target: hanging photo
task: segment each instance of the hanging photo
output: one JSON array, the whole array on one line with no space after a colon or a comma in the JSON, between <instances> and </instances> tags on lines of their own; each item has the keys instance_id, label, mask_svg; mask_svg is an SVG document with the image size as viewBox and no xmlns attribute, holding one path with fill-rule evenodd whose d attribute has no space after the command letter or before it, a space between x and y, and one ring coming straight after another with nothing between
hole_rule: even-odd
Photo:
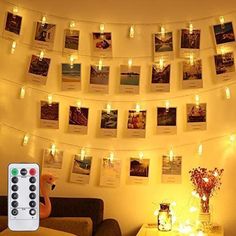
<instances>
[{"instance_id":1,"label":"hanging photo","mask_svg":"<svg viewBox=\"0 0 236 236\"><path fill-rule=\"evenodd\" d=\"M172 32L168 32L162 33L163 32L158 32L153 35L154 54L154 62L158 61L159 58L164 58L168 60L172 59L173 57L173 34Z\"/></svg>"},{"instance_id":2,"label":"hanging photo","mask_svg":"<svg viewBox=\"0 0 236 236\"><path fill-rule=\"evenodd\" d=\"M180 50L180 56L183 57L189 57L190 53L194 55L194 57L198 57L200 54L200 39L201 31L198 29L193 29L191 32L190 29L181 29L180 34L180 43L181 41Z\"/></svg>"},{"instance_id":3,"label":"hanging photo","mask_svg":"<svg viewBox=\"0 0 236 236\"><path fill-rule=\"evenodd\" d=\"M119 187L120 183L121 173L121 161L118 159L112 159L112 160L109 158L102 158L101 164L100 179L100 186L109 187Z\"/></svg>"},{"instance_id":4,"label":"hanging photo","mask_svg":"<svg viewBox=\"0 0 236 236\"><path fill-rule=\"evenodd\" d=\"M92 45L93 51L92 55L94 56L103 57L112 57L112 34L109 32L102 33L98 32L94 32L93 34L92 32Z\"/></svg>"},{"instance_id":5,"label":"hanging photo","mask_svg":"<svg viewBox=\"0 0 236 236\"><path fill-rule=\"evenodd\" d=\"M139 94L140 86L140 73L141 67L139 66L133 66L121 65L120 68L120 93Z\"/></svg>"},{"instance_id":6,"label":"hanging photo","mask_svg":"<svg viewBox=\"0 0 236 236\"><path fill-rule=\"evenodd\" d=\"M183 69L183 73L182 88L185 89L203 88L202 71L202 61L200 60L195 60L191 63L189 59L188 61L184 61L182 65Z\"/></svg>"},{"instance_id":7,"label":"hanging photo","mask_svg":"<svg viewBox=\"0 0 236 236\"><path fill-rule=\"evenodd\" d=\"M102 93L108 93L109 91L109 71L110 67L108 66L102 66L102 68L100 68L97 66L91 65L90 70L90 77L89 92Z\"/></svg>"},{"instance_id":8,"label":"hanging photo","mask_svg":"<svg viewBox=\"0 0 236 236\"><path fill-rule=\"evenodd\" d=\"M78 53L79 48L79 44L80 32L79 30L66 29L64 33L64 52L67 53L73 54L74 53Z\"/></svg>"},{"instance_id":9,"label":"hanging photo","mask_svg":"<svg viewBox=\"0 0 236 236\"><path fill-rule=\"evenodd\" d=\"M55 37L56 26L55 24L51 24L39 22L37 22L36 25L36 30L33 43L33 46L41 48L44 48L49 50L53 50L54 41Z\"/></svg>"},{"instance_id":10,"label":"hanging photo","mask_svg":"<svg viewBox=\"0 0 236 236\"><path fill-rule=\"evenodd\" d=\"M129 137L140 138L145 138L146 132L146 112L145 110L137 112L138 111L133 110L129 110L128 113L127 133L128 138Z\"/></svg>"},{"instance_id":11,"label":"hanging photo","mask_svg":"<svg viewBox=\"0 0 236 236\"><path fill-rule=\"evenodd\" d=\"M131 184L148 184L149 180L149 171L150 159L136 158L130 158L129 169L129 174L128 183Z\"/></svg>"},{"instance_id":12,"label":"hanging photo","mask_svg":"<svg viewBox=\"0 0 236 236\"><path fill-rule=\"evenodd\" d=\"M167 109L166 107L158 107L157 110L157 133L160 134L176 134L177 132L177 108L172 107Z\"/></svg>"},{"instance_id":13,"label":"hanging photo","mask_svg":"<svg viewBox=\"0 0 236 236\"><path fill-rule=\"evenodd\" d=\"M69 129L68 127L69 132L71 132L81 134L87 134L88 130L88 121L89 109L83 107L79 108L75 106L70 106L69 111Z\"/></svg>"},{"instance_id":14,"label":"hanging photo","mask_svg":"<svg viewBox=\"0 0 236 236\"><path fill-rule=\"evenodd\" d=\"M43 57L45 58L40 59L40 57L35 55L32 55L28 71L28 79L32 82L43 85L46 85L51 59L49 58Z\"/></svg>"},{"instance_id":15,"label":"hanging photo","mask_svg":"<svg viewBox=\"0 0 236 236\"><path fill-rule=\"evenodd\" d=\"M7 12L6 19L4 34L4 36L9 37L13 39L14 39L20 36L21 29L22 23L22 16L17 15L10 12Z\"/></svg>"},{"instance_id":16,"label":"hanging photo","mask_svg":"<svg viewBox=\"0 0 236 236\"><path fill-rule=\"evenodd\" d=\"M162 183L166 183L177 184L181 183L182 169L182 157L180 156L175 156L171 158L168 156L162 156L162 177L161 179Z\"/></svg>"},{"instance_id":17,"label":"hanging photo","mask_svg":"<svg viewBox=\"0 0 236 236\"><path fill-rule=\"evenodd\" d=\"M154 92L170 92L170 79L171 65L169 64L164 66L162 67L164 68L160 68L160 66L154 65L152 65L152 70L151 87L151 91Z\"/></svg>"},{"instance_id":18,"label":"hanging photo","mask_svg":"<svg viewBox=\"0 0 236 236\"><path fill-rule=\"evenodd\" d=\"M202 103L197 106L196 104L187 104L187 130L206 130L207 125L207 121L206 117L207 109L206 110L207 106L206 103Z\"/></svg>"},{"instance_id":19,"label":"hanging photo","mask_svg":"<svg viewBox=\"0 0 236 236\"><path fill-rule=\"evenodd\" d=\"M58 129L59 127L59 104L58 102L54 102L51 104L50 104L46 101L41 101L41 105L40 120L40 128L49 128Z\"/></svg>"},{"instance_id":20,"label":"hanging photo","mask_svg":"<svg viewBox=\"0 0 236 236\"><path fill-rule=\"evenodd\" d=\"M217 53L220 53L220 50L222 46L228 51L232 51L235 43L235 38L233 24L232 22L226 22L228 23L214 25L213 27L213 31L215 43L217 48Z\"/></svg>"},{"instance_id":21,"label":"hanging photo","mask_svg":"<svg viewBox=\"0 0 236 236\"><path fill-rule=\"evenodd\" d=\"M70 176L70 182L76 183L79 184L89 184L91 170L92 160L92 156L88 156L74 155L72 159L72 166Z\"/></svg>"},{"instance_id":22,"label":"hanging photo","mask_svg":"<svg viewBox=\"0 0 236 236\"><path fill-rule=\"evenodd\" d=\"M56 150L54 155L51 150L52 149L44 149L43 151L42 172L48 172L52 174L57 176L58 177L62 174L63 158L63 151L61 150Z\"/></svg>"},{"instance_id":23,"label":"hanging photo","mask_svg":"<svg viewBox=\"0 0 236 236\"><path fill-rule=\"evenodd\" d=\"M117 137L117 132L118 114L118 110L112 110L108 112L106 111L108 110L102 110L101 115L100 131L100 135L103 137Z\"/></svg>"},{"instance_id":24,"label":"hanging photo","mask_svg":"<svg viewBox=\"0 0 236 236\"><path fill-rule=\"evenodd\" d=\"M234 56L233 52L227 52L229 53L219 54L218 54L214 56L215 66L216 77L219 79L224 80L228 80L234 78L235 74L235 69Z\"/></svg>"},{"instance_id":25,"label":"hanging photo","mask_svg":"<svg viewBox=\"0 0 236 236\"><path fill-rule=\"evenodd\" d=\"M62 89L63 91L74 90L80 90L81 88L81 64L74 64L72 65L63 63L62 66Z\"/></svg>"}]
</instances>

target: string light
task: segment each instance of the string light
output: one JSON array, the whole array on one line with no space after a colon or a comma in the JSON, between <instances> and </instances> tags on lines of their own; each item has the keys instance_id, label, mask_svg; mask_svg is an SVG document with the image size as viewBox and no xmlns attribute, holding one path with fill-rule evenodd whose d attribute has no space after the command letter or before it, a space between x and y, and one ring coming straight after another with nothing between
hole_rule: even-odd
<instances>
[{"instance_id":1,"label":"string light","mask_svg":"<svg viewBox=\"0 0 236 236\"><path fill-rule=\"evenodd\" d=\"M107 114L110 114L111 110L111 104L107 104L106 108Z\"/></svg>"},{"instance_id":2,"label":"string light","mask_svg":"<svg viewBox=\"0 0 236 236\"><path fill-rule=\"evenodd\" d=\"M45 25L47 21L46 16L42 16L41 23L43 27Z\"/></svg>"},{"instance_id":3,"label":"string light","mask_svg":"<svg viewBox=\"0 0 236 236\"><path fill-rule=\"evenodd\" d=\"M224 26L225 22L224 16L220 16L219 19L221 26Z\"/></svg>"},{"instance_id":4,"label":"string light","mask_svg":"<svg viewBox=\"0 0 236 236\"><path fill-rule=\"evenodd\" d=\"M25 87L21 87L20 92L20 99L24 99L25 95L26 92Z\"/></svg>"},{"instance_id":5,"label":"string light","mask_svg":"<svg viewBox=\"0 0 236 236\"><path fill-rule=\"evenodd\" d=\"M230 99L231 97L231 92L229 87L226 87L225 90L225 95L226 99Z\"/></svg>"},{"instance_id":6,"label":"string light","mask_svg":"<svg viewBox=\"0 0 236 236\"><path fill-rule=\"evenodd\" d=\"M204 195L203 194L202 200L205 201L207 200L207 197Z\"/></svg>"},{"instance_id":7,"label":"string light","mask_svg":"<svg viewBox=\"0 0 236 236\"><path fill-rule=\"evenodd\" d=\"M197 211L197 208L193 206L191 207L190 207L189 211L192 213Z\"/></svg>"},{"instance_id":8,"label":"string light","mask_svg":"<svg viewBox=\"0 0 236 236\"><path fill-rule=\"evenodd\" d=\"M165 38L166 31L164 26L161 26L161 37L164 38Z\"/></svg>"},{"instance_id":9,"label":"string light","mask_svg":"<svg viewBox=\"0 0 236 236\"><path fill-rule=\"evenodd\" d=\"M16 49L17 44L16 41L13 41L11 47L11 54L14 54Z\"/></svg>"},{"instance_id":10,"label":"string light","mask_svg":"<svg viewBox=\"0 0 236 236\"><path fill-rule=\"evenodd\" d=\"M69 26L70 29L74 29L76 25L75 21L70 21Z\"/></svg>"},{"instance_id":11,"label":"string light","mask_svg":"<svg viewBox=\"0 0 236 236\"><path fill-rule=\"evenodd\" d=\"M69 59L70 61L70 68L73 69L74 65L74 61L75 59L73 55L70 55Z\"/></svg>"},{"instance_id":12,"label":"string light","mask_svg":"<svg viewBox=\"0 0 236 236\"><path fill-rule=\"evenodd\" d=\"M115 153L111 152L109 158L110 161L112 162L114 159L114 154Z\"/></svg>"},{"instance_id":13,"label":"string light","mask_svg":"<svg viewBox=\"0 0 236 236\"><path fill-rule=\"evenodd\" d=\"M131 68L133 63L132 59L129 59L128 62L128 67Z\"/></svg>"},{"instance_id":14,"label":"string light","mask_svg":"<svg viewBox=\"0 0 236 236\"><path fill-rule=\"evenodd\" d=\"M22 146L26 146L28 144L29 140L30 139L29 134L25 134L23 138L22 145Z\"/></svg>"},{"instance_id":15,"label":"string light","mask_svg":"<svg viewBox=\"0 0 236 236\"><path fill-rule=\"evenodd\" d=\"M194 64L194 58L193 54L190 54L189 58L189 62L192 67Z\"/></svg>"},{"instance_id":16,"label":"string light","mask_svg":"<svg viewBox=\"0 0 236 236\"><path fill-rule=\"evenodd\" d=\"M160 58L159 63L160 70L163 70L164 66L164 59L162 58Z\"/></svg>"},{"instance_id":17,"label":"string light","mask_svg":"<svg viewBox=\"0 0 236 236\"><path fill-rule=\"evenodd\" d=\"M142 160L143 160L144 155L143 152L140 152L139 155L139 159Z\"/></svg>"},{"instance_id":18,"label":"string light","mask_svg":"<svg viewBox=\"0 0 236 236\"><path fill-rule=\"evenodd\" d=\"M199 108L200 102L200 96L199 95L195 95L195 102L196 108Z\"/></svg>"},{"instance_id":19,"label":"string light","mask_svg":"<svg viewBox=\"0 0 236 236\"><path fill-rule=\"evenodd\" d=\"M51 146L50 153L54 156L56 153L56 145L53 143Z\"/></svg>"},{"instance_id":20,"label":"string light","mask_svg":"<svg viewBox=\"0 0 236 236\"><path fill-rule=\"evenodd\" d=\"M82 162L85 158L85 153L86 153L84 148L82 148L80 152L80 155Z\"/></svg>"},{"instance_id":21,"label":"string light","mask_svg":"<svg viewBox=\"0 0 236 236\"><path fill-rule=\"evenodd\" d=\"M174 158L174 153L172 149L172 147L169 152L169 160L172 162Z\"/></svg>"},{"instance_id":22,"label":"string light","mask_svg":"<svg viewBox=\"0 0 236 236\"><path fill-rule=\"evenodd\" d=\"M77 108L80 109L81 107L81 101L79 99L76 103Z\"/></svg>"},{"instance_id":23,"label":"string light","mask_svg":"<svg viewBox=\"0 0 236 236\"><path fill-rule=\"evenodd\" d=\"M169 112L170 104L169 100L168 99L165 103L166 112Z\"/></svg>"},{"instance_id":24,"label":"string light","mask_svg":"<svg viewBox=\"0 0 236 236\"><path fill-rule=\"evenodd\" d=\"M235 142L235 138L236 139L234 134L231 134L230 137L230 142L233 144Z\"/></svg>"},{"instance_id":25,"label":"string light","mask_svg":"<svg viewBox=\"0 0 236 236\"><path fill-rule=\"evenodd\" d=\"M44 57L45 54L43 50L41 50L39 56L39 60L42 61Z\"/></svg>"},{"instance_id":26,"label":"string light","mask_svg":"<svg viewBox=\"0 0 236 236\"><path fill-rule=\"evenodd\" d=\"M100 24L99 30L100 28L100 33L103 34L105 29L105 25L104 24Z\"/></svg>"},{"instance_id":27,"label":"string light","mask_svg":"<svg viewBox=\"0 0 236 236\"><path fill-rule=\"evenodd\" d=\"M202 156L203 152L203 145L201 144L199 144L198 149L198 155L201 156Z\"/></svg>"},{"instance_id":28,"label":"string light","mask_svg":"<svg viewBox=\"0 0 236 236\"><path fill-rule=\"evenodd\" d=\"M14 6L13 9L13 14L17 15L16 14L20 11L19 10L17 6Z\"/></svg>"},{"instance_id":29,"label":"string light","mask_svg":"<svg viewBox=\"0 0 236 236\"><path fill-rule=\"evenodd\" d=\"M139 113L141 109L140 103L139 105L137 102L135 110L137 114L138 113Z\"/></svg>"},{"instance_id":30,"label":"string light","mask_svg":"<svg viewBox=\"0 0 236 236\"><path fill-rule=\"evenodd\" d=\"M193 24L191 22L189 25L189 33L192 34L193 32Z\"/></svg>"},{"instance_id":31,"label":"string light","mask_svg":"<svg viewBox=\"0 0 236 236\"><path fill-rule=\"evenodd\" d=\"M135 30L133 24L131 27L130 25L129 32L129 36L130 38L134 38L135 34Z\"/></svg>"},{"instance_id":32,"label":"string light","mask_svg":"<svg viewBox=\"0 0 236 236\"><path fill-rule=\"evenodd\" d=\"M53 102L53 96L54 95L50 94L48 96L48 105L51 106Z\"/></svg>"},{"instance_id":33,"label":"string light","mask_svg":"<svg viewBox=\"0 0 236 236\"><path fill-rule=\"evenodd\" d=\"M99 71L101 71L103 66L103 64L102 59L99 59L98 67Z\"/></svg>"},{"instance_id":34,"label":"string light","mask_svg":"<svg viewBox=\"0 0 236 236\"><path fill-rule=\"evenodd\" d=\"M207 178L203 178L204 182L208 183L209 181L209 179Z\"/></svg>"}]
</instances>

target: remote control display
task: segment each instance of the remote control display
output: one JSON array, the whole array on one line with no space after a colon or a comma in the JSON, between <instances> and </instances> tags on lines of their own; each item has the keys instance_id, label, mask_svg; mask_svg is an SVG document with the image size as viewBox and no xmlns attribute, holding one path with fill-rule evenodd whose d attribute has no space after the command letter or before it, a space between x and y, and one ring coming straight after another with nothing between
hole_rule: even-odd
<instances>
[{"instance_id":1,"label":"remote control display","mask_svg":"<svg viewBox=\"0 0 236 236\"><path fill-rule=\"evenodd\" d=\"M28 164L30 163L20 164L16 163L14 164L10 164L8 168L8 225L11 230L16 231L33 231L38 229L39 223L39 166L36 164Z\"/></svg>"}]
</instances>

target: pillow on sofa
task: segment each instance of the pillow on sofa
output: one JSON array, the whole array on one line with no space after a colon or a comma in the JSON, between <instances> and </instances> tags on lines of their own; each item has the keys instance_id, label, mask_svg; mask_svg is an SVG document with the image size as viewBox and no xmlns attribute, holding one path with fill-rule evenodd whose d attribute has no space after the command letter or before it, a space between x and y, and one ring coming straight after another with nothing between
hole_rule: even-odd
<instances>
[{"instance_id":1,"label":"pillow on sofa","mask_svg":"<svg viewBox=\"0 0 236 236\"><path fill-rule=\"evenodd\" d=\"M36 231L32 232L14 232L8 229L7 229L0 233L0 236L27 236L25 235L34 236L74 236L76 235L72 234L61 231L51 229L42 227L38 227L40 228Z\"/></svg>"}]
</instances>

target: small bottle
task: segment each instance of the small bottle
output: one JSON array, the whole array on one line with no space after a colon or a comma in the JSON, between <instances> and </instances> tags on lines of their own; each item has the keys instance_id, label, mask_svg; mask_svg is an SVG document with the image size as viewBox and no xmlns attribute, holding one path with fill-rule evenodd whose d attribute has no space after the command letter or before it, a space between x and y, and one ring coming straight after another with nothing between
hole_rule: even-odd
<instances>
[{"instance_id":1,"label":"small bottle","mask_svg":"<svg viewBox=\"0 0 236 236\"><path fill-rule=\"evenodd\" d=\"M171 231L172 227L172 215L170 213L170 204L168 203L161 203L160 206L160 208L158 216L158 230L161 231Z\"/></svg>"}]
</instances>

